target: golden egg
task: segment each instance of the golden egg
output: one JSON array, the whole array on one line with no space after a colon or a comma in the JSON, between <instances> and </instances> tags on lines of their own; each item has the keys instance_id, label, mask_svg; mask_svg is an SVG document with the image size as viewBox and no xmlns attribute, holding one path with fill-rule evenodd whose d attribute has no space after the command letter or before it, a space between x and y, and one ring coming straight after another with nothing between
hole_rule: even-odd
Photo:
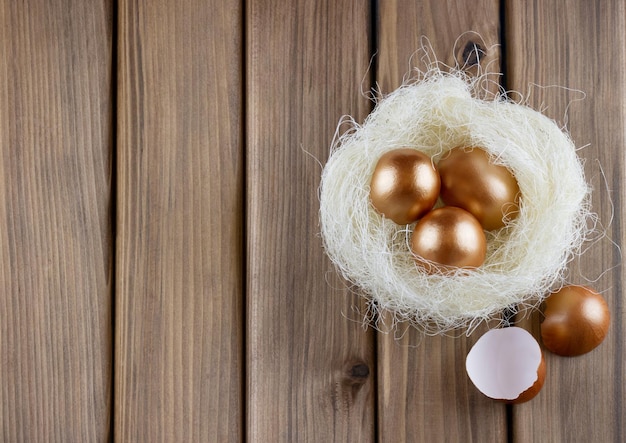
<instances>
[{"instance_id":1,"label":"golden egg","mask_svg":"<svg viewBox=\"0 0 626 443\"><path fill-rule=\"evenodd\" d=\"M608 332L610 321L610 314L608 304L600 294L588 287L570 285L562 288L548 297L545 302L544 319L541 325L541 334L545 347L553 353L564 356L575 356L584 354L596 348L604 339Z\"/></svg>"},{"instance_id":2,"label":"golden egg","mask_svg":"<svg viewBox=\"0 0 626 443\"><path fill-rule=\"evenodd\" d=\"M440 180L439 175L430 158L426 155L414 149L404 148L390 151L382 155L376 166L371 180L370 195L373 206L377 211L398 224L408 224L414 222L433 207L437 200L440 188Z\"/></svg>"},{"instance_id":3,"label":"golden egg","mask_svg":"<svg viewBox=\"0 0 626 443\"><path fill-rule=\"evenodd\" d=\"M506 221L514 219L519 214L519 186L514 176L506 167L494 164L485 150L478 148L454 148L444 155L438 164L441 180L441 198L446 205L455 206L465 209L475 216L486 230L493 230L503 227Z\"/></svg>"},{"instance_id":4,"label":"golden egg","mask_svg":"<svg viewBox=\"0 0 626 443\"><path fill-rule=\"evenodd\" d=\"M460 208L449 206L433 210L420 219L414 229L411 239L411 250L417 256L416 261L430 273L452 270L456 268L476 268L483 264L486 254L486 238L482 227L476 218L468 212ZM433 266L429 262L434 262L437 266Z\"/></svg>"}]
</instances>

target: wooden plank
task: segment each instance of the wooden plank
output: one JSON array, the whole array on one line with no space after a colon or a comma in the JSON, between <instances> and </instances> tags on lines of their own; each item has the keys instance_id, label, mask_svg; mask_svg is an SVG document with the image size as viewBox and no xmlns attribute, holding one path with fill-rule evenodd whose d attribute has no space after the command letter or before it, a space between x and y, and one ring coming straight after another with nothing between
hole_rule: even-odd
<instances>
[{"instance_id":1,"label":"wooden plank","mask_svg":"<svg viewBox=\"0 0 626 443\"><path fill-rule=\"evenodd\" d=\"M315 2L300 0L292 2L247 2L247 217L248 223L247 236L247 434L250 441L269 442L316 441L370 441L374 439L374 383L373 334L360 328L351 307L359 302L347 292L324 254L319 236L317 191L322 170L316 159L325 162L340 115L349 114L362 121L370 106L359 93L362 83L367 90L369 5L366 1L330 0Z\"/></svg>"},{"instance_id":2,"label":"wooden plank","mask_svg":"<svg viewBox=\"0 0 626 443\"><path fill-rule=\"evenodd\" d=\"M399 324L398 332L378 335L379 420L379 441L474 441L481 442L506 440L507 430L505 407L484 397L473 386L465 373L465 358L470 347L486 329L477 330L471 337L425 337L414 329ZM379 60L377 78L383 93L387 93L398 87L405 75L414 67L424 70L422 53L415 53L426 43L430 56L449 66L461 65L470 73L493 72L489 79L497 82L499 69L499 36L499 13L498 2L494 0L483 0L470 5L462 2L433 0L435 1L380 1L378 39ZM484 51L478 67L472 59L476 44Z\"/></svg>"},{"instance_id":3,"label":"wooden plank","mask_svg":"<svg viewBox=\"0 0 626 443\"><path fill-rule=\"evenodd\" d=\"M621 0L588 2L570 1L527 1L509 0L506 5L506 45L508 57L509 88L525 93L531 106L545 108L545 113L561 124L566 123L576 146L585 147L578 152L585 160L585 170L593 188L593 208L606 230L607 237L591 245L580 259L570 266L572 283L588 284L602 292L609 303L612 319L608 337L600 347L588 354L573 358L558 357L546 351L547 378L542 392L531 402L514 408L513 431L516 441L531 442L535 441L608 442L626 441L626 380L623 324L626 318L622 292L624 271L618 249L611 241L623 248L625 227L623 203L626 192L625 186L626 98L626 54L623 30L626 26L626 6ZM539 338L540 315L534 315L529 326ZM530 83L541 85L560 85L567 89L530 87ZM576 90L584 91L586 97L581 102L582 94Z\"/></svg>"},{"instance_id":4,"label":"wooden plank","mask_svg":"<svg viewBox=\"0 0 626 443\"><path fill-rule=\"evenodd\" d=\"M116 278L115 393L115 441L242 441L243 264L242 13L239 1L121 1L119 5L118 102L118 185Z\"/></svg>"},{"instance_id":5,"label":"wooden plank","mask_svg":"<svg viewBox=\"0 0 626 443\"><path fill-rule=\"evenodd\" d=\"M112 252L111 209L112 109L111 103L112 41L111 1L47 1L4 2L0 5L0 226L0 438L4 441L108 441L110 424Z\"/></svg>"}]
</instances>

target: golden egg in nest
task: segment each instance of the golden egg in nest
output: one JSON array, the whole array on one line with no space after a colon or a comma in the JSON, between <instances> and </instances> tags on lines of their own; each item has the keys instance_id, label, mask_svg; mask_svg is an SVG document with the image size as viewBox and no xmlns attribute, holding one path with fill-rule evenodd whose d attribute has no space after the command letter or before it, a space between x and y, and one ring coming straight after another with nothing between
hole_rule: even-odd
<instances>
[{"instance_id":1,"label":"golden egg in nest","mask_svg":"<svg viewBox=\"0 0 626 443\"><path fill-rule=\"evenodd\" d=\"M446 205L463 208L475 216L486 230L493 230L503 227L507 221L515 218L519 211L519 186L513 174L504 166L495 164L491 161L489 153L482 149L473 147L468 148L458 147L451 150L442 157L437 165L441 178L441 198Z\"/></svg>"},{"instance_id":2,"label":"golden egg in nest","mask_svg":"<svg viewBox=\"0 0 626 443\"><path fill-rule=\"evenodd\" d=\"M439 195L440 185L439 175L431 159L421 152L410 148L402 148L389 151L382 155L375 166L370 185L370 198L375 209L384 216L401 225L412 223L429 211L435 204Z\"/></svg>"},{"instance_id":3,"label":"golden egg in nest","mask_svg":"<svg viewBox=\"0 0 626 443\"><path fill-rule=\"evenodd\" d=\"M460 268L476 268L482 265L486 256L486 239L485 234L478 220L468 212L460 208L449 206L433 210L419 220L414 229L411 239L411 250L416 256L417 263L430 273L441 271L447 272Z\"/></svg>"}]
</instances>

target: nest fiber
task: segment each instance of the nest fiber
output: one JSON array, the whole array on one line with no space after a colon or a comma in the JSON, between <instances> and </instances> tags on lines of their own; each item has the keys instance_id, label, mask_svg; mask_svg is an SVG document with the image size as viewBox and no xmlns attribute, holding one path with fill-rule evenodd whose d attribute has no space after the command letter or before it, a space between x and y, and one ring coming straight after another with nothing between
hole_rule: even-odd
<instances>
[{"instance_id":1,"label":"nest fiber","mask_svg":"<svg viewBox=\"0 0 626 443\"><path fill-rule=\"evenodd\" d=\"M463 327L470 333L481 322L499 318L504 309L522 309L535 306L552 290L563 285L568 263L578 252L589 231L589 189L574 144L553 120L526 106L498 97L488 101L475 98L476 81L469 80L461 73L446 74L434 70L413 83L404 85L379 101L362 126L352 122L352 128L334 141L329 159L323 171L320 193L320 224L326 252L343 276L359 288L370 301L371 312L392 311L396 320L407 321L427 333L437 334ZM387 151L408 146L429 155L435 163L449 150L459 146L480 147L490 153L493 161L510 169L518 182L521 194L519 215L503 228L487 233L487 256L483 265L476 270L430 275L417 265L409 246L413 225L398 225L376 212L369 198L370 182L377 160Z\"/></svg>"}]
</instances>

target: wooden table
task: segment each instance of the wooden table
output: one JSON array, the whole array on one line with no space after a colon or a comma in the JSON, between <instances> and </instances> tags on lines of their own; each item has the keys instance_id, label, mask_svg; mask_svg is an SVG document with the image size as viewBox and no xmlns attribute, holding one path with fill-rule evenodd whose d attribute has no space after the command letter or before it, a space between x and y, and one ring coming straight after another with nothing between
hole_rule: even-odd
<instances>
[{"instance_id":1,"label":"wooden table","mask_svg":"<svg viewBox=\"0 0 626 443\"><path fill-rule=\"evenodd\" d=\"M620 248L624 243L626 80L626 3L622 1L546 0L284 1L4 0L0 12L0 440L8 442L161 442L299 442L438 442L626 442L623 270ZM570 267L572 283L591 282L608 300L612 314L611 332L599 348L579 358L563 358L547 353L548 377L542 393L531 402L512 407L485 399L468 381L464 368L465 355L480 333L467 338L424 337L410 329L400 338L360 326L364 302L338 277L322 249L318 220L318 182L338 120L347 113L361 122L372 108L365 91L391 92L421 59L413 56L426 38L439 60L502 73L498 80L518 98L567 126L583 158L603 232ZM538 337L538 314L522 323Z\"/></svg>"}]
</instances>

